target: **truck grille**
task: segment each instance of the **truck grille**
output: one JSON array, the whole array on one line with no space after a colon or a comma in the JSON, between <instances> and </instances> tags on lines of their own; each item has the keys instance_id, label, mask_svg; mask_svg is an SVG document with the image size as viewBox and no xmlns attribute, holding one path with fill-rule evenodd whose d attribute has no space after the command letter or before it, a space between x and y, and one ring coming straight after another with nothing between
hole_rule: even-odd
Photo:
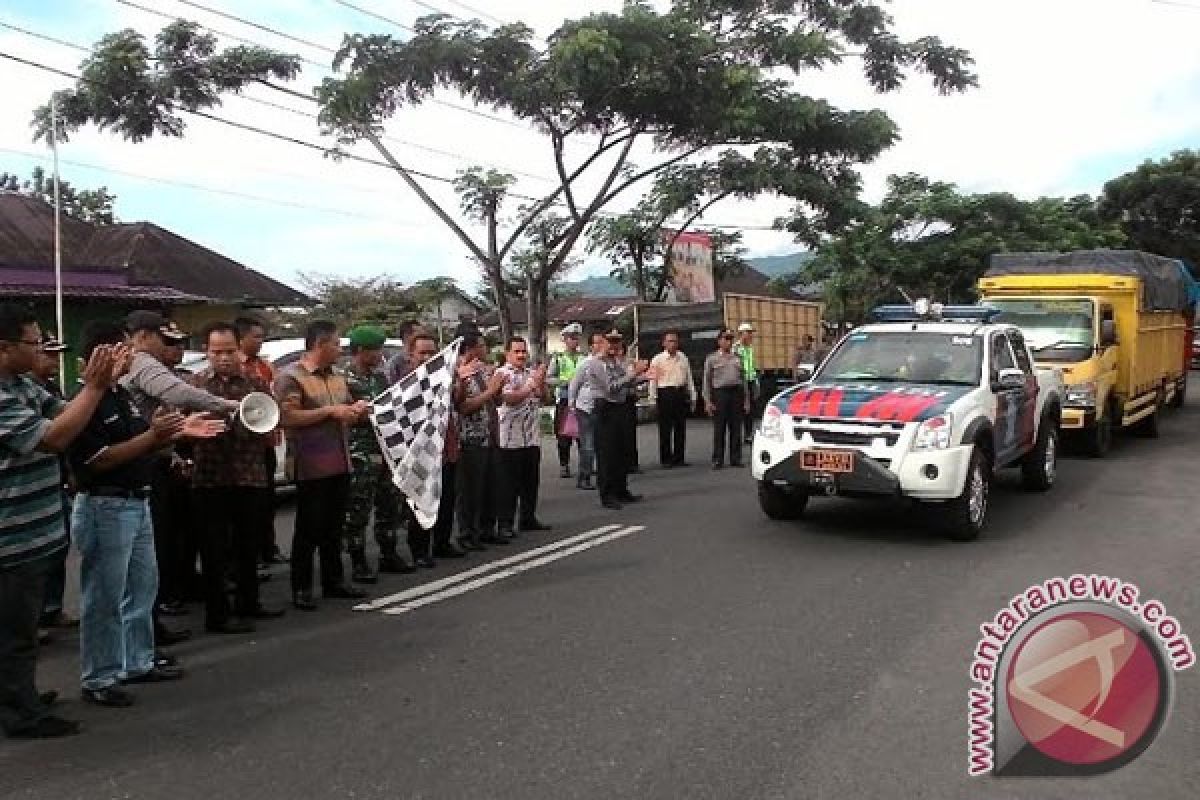
<instances>
[{"instance_id":1,"label":"truck grille","mask_svg":"<svg viewBox=\"0 0 1200 800\"><path fill-rule=\"evenodd\" d=\"M888 448L895 446L899 439L901 431L890 424L873 421L817 420L807 419L795 424L794 434L797 439L802 439L807 432L816 444L868 447L878 439L882 439Z\"/></svg>"}]
</instances>

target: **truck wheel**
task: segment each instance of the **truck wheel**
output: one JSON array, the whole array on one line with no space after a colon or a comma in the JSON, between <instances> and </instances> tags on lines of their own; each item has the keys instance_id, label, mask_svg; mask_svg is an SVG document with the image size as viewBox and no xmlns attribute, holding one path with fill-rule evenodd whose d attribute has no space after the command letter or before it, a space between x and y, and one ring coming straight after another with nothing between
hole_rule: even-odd
<instances>
[{"instance_id":1,"label":"truck wheel","mask_svg":"<svg viewBox=\"0 0 1200 800\"><path fill-rule=\"evenodd\" d=\"M1137 423L1135 430L1138 435L1144 438L1150 438L1154 439L1159 438L1160 433L1159 424L1162 411L1164 406L1162 394L1160 393L1155 402L1155 409L1152 414Z\"/></svg>"},{"instance_id":2,"label":"truck wheel","mask_svg":"<svg viewBox=\"0 0 1200 800\"><path fill-rule=\"evenodd\" d=\"M792 520L799 519L805 511L809 497L807 493L800 491L789 492L764 481L758 481L758 497L762 511L769 518L775 520Z\"/></svg>"},{"instance_id":3,"label":"truck wheel","mask_svg":"<svg viewBox=\"0 0 1200 800\"><path fill-rule=\"evenodd\" d=\"M1034 491L1047 491L1055 484L1057 472L1057 461L1059 450L1059 431L1052 418L1044 418L1041 422L1037 441L1034 448L1023 458L1021 464L1023 484L1026 489Z\"/></svg>"},{"instance_id":4,"label":"truck wheel","mask_svg":"<svg viewBox=\"0 0 1200 800\"><path fill-rule=\"evenodd\" d=\"M1180 381L1169 405L1170 408L1175 409L1183 408L1185 404L1187 383L1185 375Z\"/></svg>"},{"instance_id":5,"label":"truck wheel","mask_svg":"<svg viewBox=\"0 0 1200 800\"><path fill-rule=\"evenodd\" d=\"M1084 432L1083 448L1086 455L1093 458L1102 458L1106 456L1112 447L1117 411L1115 405L1110 402L1105 405L1102 418L1097 420L1093 426Z\"/></svg>"},{"instance_id":6,"label":"truck wheel","mask_svg":"<svg viewBox=\"0 0 1200 800\"><path fill-rule=\"evenodd\" d=\"M952 540L963 542L977 539L986 524L991 482L991 465L986 457L977 446L973 450L962 494L945 504L947 534Z\"/></svg>"}]
</instances>

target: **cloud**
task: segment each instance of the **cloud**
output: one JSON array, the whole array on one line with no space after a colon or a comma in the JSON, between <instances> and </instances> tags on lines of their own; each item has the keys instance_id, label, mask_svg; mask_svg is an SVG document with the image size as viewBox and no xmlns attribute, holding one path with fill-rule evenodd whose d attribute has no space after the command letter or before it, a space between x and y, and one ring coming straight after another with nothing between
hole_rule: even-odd
<instances>
[{"instance_id":1,"label":"cloud","mask_svg":"<svg viewBox=\"0 0 1200 800\"><path fill-rule=\"evenodd\" d=\"M962 95L941 97L918 75L900 92L880 96L870 91L852 63L796 81L800 89L848 108L884 108L900 124L903 140L863 171L869 196L878 196L887 174L915 171L976 191L1007 190L1024 196L1097 191L1110 174L1192 140L1200 130L1200 53L1192 44L1200 10L1126 0L1014 0L1001 4L938 0L892 4L891 8L903 37L934 34L973 53L982 86ZM296 208L64 165L64 175L80 186L105 183L118 194L118 213L125 219L151 219L286 281L303 271L339 271L359 275L387 273L411 279L447 274L472 287L478 276L462 243L393 173L350 161L335 162L316 153L209 121L190 119L187 138L130 144L107 132L81 130L62 150L62 158L170 182L196 184L330 210ZM470 163L482 163L522 173L516 191L535 196L547 191L553 167L545 141L529 130L437 105L405 110L389 126L389 146L404 164L448 178ZM88 45L104 32L129 26L153 36L164 20L106 0L81 5L75 0L15 0L0 19ZM213 0L209 4L334 48L345 31L404 33L329 0L267 0L252 4ZM34 107L70 81L0 61L8 113L0 119L0 147L45 157L44 149L29 142L28 121ZM619 2L491 0L477 6L505 20L523 20L545 36L566 17L619 8ZM324 142L311 118L232 97L217 114L311 142ZM331 55L165 0L154 6L327 64ZM73 71L83 54L0 29L0 50ZM764 198L719 206L704 221L765 226L789 210L787 201ZM795 247L786 234L748 230L746 240L754 255L786 252ZM408 24L425 11L416 4L354 1ZM308 114L316 106L262 88L247 95ZM456 217L458 201L445 183L423 182L432 197ZM315 85L329 72L309 65L296 88ZM4 152L4 167L26 169L35 159ZM590 257L578 272L608 271L603 262ZM484 232L467 223L465 231L480 243ZM375 156L365 144L354 152Z\"/></svg>"}]
</instances>

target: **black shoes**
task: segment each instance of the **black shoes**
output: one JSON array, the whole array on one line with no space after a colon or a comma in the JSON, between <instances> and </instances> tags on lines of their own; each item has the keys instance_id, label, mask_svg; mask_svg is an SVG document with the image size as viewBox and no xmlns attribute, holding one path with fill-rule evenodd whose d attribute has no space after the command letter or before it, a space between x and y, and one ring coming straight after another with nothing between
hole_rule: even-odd
<instances>
[{"instance_id":1,"label":"black shoes","mask_svg":"<svg viewBox=\"0 0 1200 800\"><path fill-rule=\"evenodd\" d=\"M602 507L612 510L623 510L623 504L614 498L602 498L601 503Z\"/></svg>"},{"instance_id":2,"label":"black shoes","mask_svg":"<svg viewBox=\"0 0 1200 800\"><path fill-rule=\"evenodd\" d=\"M440 558L457 559L467 556L467 551L463 549L458 545L453 542L448 542L445 544L434 548L433 554L434 558Z\"/></svg>"},{"instance_id":3,"label":"black shoes","mask_svg":"<svg viewBox=\"0 0 1200 800\"><path fill-rule=\"evenodd\" d=\"M596 487L590 478L582 478L577 483L577 490L594 491Z\"/></svg>"},{"instance_id":4,"label":"black shoes","mask_svg":"<svg viewBox=\"0 0 1200 800\"><path fill-rule=\"evenodd\" d=\"M323 588L322 594L324 598L331 599L363 599L369 595L366 591L344 585Z\"/></svg>"},{"instance_id":5,"label":"black shoes","mask_svg":"<svg viewBox=\"0 0 1200 800\"><path fill-rule=\"evenodd\" d=\"M521 532L526 532L547 531L552 530L552 526L546 524L535 518L521 523L520 528Z\"/></svg>"},{"instance_id":6,"label":"black shoes","mask_svg":"<svg viewBox=\"0 0 1200 800\"><path fill-rule=\"evenodd\" d=\"M351 578L354 583L369 584L374 584L378 582L378 577L365 562L360 564L357 563L353 566Z\"/></svg>"},{"instance_id":7,"label":"black shoes","mask_svg":"<svg viewBox=\"0 0 1200 800\"><path fill-rule=\"evenodd\" d=\"M627 493L616 498L621 504L631 504L639 502L643 499L644 496L630 493Z\"/></svg>"},{"instance_id":8,"label":"black shoes","mask_svg":"<svg viewBox=\"0 0 1200 800\"><path fill-rule=\"evenodd\" d=\"M409 564L396 553L381 556L378 569L379 573L388 574L410 574L416 572L416 567Z\"/></svg>"},{"instance_id":9,"label":"black shoes","mask_svg":"<svg viewBox=\"0 0 1200 800\"><path fill-rule=\"evenodd\" d=\"M81 694L84 701L97 705L114 708L124 708L132 706L135 701L134 695L116 686L112 686L102 689L82 689Z\"/></svg>"},{"instance_id":10,"label":"black shoes","mask_svg":"<svg viewBox=\"0 0 1200 800\"><path fill-rule=\"evenodd\" d=\"M285 614L284 609L274 609L265 607L260 604L247 616L252 619L261 620L282 618Z\"/></svg>"},{"instance_id":11,"label":"black shoes","mask_svg":"<svg viewBox=\"0 0 1200 800\"><path fill-rule=\"evenodd\" d=\"M712 471L718 471L724 469L723 463L719 462L714 462L712 465Z\"/></svg>"},{"instance_id":12,"label":"black shoes","mask_svg":"<svg viewBox=\"0 0 1200 800\"><path fill-rule=\"evenodd\" d=\"M187 607L181 602L166 602L158 604L157 609L158 613L162 616L174 617L187 615L189 613Z\"/></svg>"},{"instance_id":13,"label":"black shoes","mask_svg":"<svg viewBox=\"0 0 1200 800\"><path fill-rule=\"evenodd\" d=\"M316 611L318 606L313 597L312 591L300 591L293 594L293 607L298 610L305 611Z\"/></svg>"},{"instance_id":14,"label":"black shoes","mask_svg":"<svg viewBox=\"0 0 1200 800\"><path fill-rule=\"evenodd\" d=\"M459 544L465 551L472 552L479 552L486 551L486 546L480 541L474 538L462 539L460 538Z\"/></svg>"},{"instance_id":15,"label":"black shoes","mask_svg":"<svg viewBox=\"0 0 1200 800\"><path fill-rule=\"evenodd\" d=\"M735 462L731 462L730 467L736 469L745 467L742 461Z\"/></svg>"},{"instance_id":16,"label":"black shoes","mask_svg":"<svg viewBox=\"0 0 1200 800\"><path fill-rule=\"evenodd\" d=\"M572 477L571 471L569 466L562 466L560 469L560 478L567 479Z\"/></svg>"},{"instance_id":17,"label":"black shoes","mask_svg":"<svg viewBox=\"0 0 1200 800\"><path fill-rule=\"evenodd\" d=\"M418 568L425 569L431 569L436 568L436 561L430 557L420 557L415 559L415 564Z\"/></svg>"},{"instance_id":18,"label":"black shoes","mask_svg":"<svg viewBox=\"0 0 1200 800\"><path fill-rule=\"evenodd\" d=\"M167 647L187 641L191 639L192 633L190 629L182 629L173 631L163 626L158 626L155 632L155 641L157 645Z\"/></svg>"},{"instance_id":19,"label":"black shoes","mask_svg":"<svg viewBox=\"0 0 1200 800\"><path fill-rule=\"evenodd\" d=\"M79 722L64 719L51 715L40 718L27 727L11 731L7 734L12 738L25 739L43 739L64 737L78 734L82 730Z\"/></svg>"},{"instance_id":20,"label":"black shoes","mask_svg":"<svg viewBox=\"0 0 1200 800\"><path fill-rule=\"evenodd\" d=\"M128 677L121 682L125 684L142 684L168 682L181 680L184 676L183 668L176 666L163 666L156 663L149 671L140 674Z\"/></svg>"},{"instance_id":21,"label":"black shoes","mask_svg":"<svg viewBox=\"0 0 1200 800\"><path fill-rule=\"evenodd\" d=\"M254 624L248 620L237 618L231 618L219 623L206 624L206 631L210 633L219 634L245 634L254 632L256 629Z\"/></svg>"}]
</instances>

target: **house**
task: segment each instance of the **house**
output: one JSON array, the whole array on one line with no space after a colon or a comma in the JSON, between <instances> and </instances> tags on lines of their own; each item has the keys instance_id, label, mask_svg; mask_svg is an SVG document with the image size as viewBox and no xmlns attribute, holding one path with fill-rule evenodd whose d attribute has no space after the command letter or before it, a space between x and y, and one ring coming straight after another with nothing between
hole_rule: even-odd
<instances>
[{"instance_id":1,"label":"house","mask_svg":"<svg viewBox=\"0 0 1200 800\"><path fill-rule=\"evenodd\" d=\"M477 322L484 309L484 305L456 286L449 286L446 294L435 301L426 304L426 309L419 318L422 325L434 330L454 329L462 322Z\"/></svg>"},{"instance_id":2,"label":"house","mask_svg":"<svg viewBox=\"0 0 1200 800\"><path fill-rule=\"evenodd\" d=\"M150 222L97 226L63 215L61 219L62 272L65 335L69 344L76 340L83 325L94 319L118 319L133 309L146 308L162 311L186 330L197 330L211 320L230 319L246 309L312 306L313 300L297 290ZM0 192L0 300L31 301L44 327L54 330L55 309L54 209L42 200L10 192Z\"/></svg>"}]
</instances>

